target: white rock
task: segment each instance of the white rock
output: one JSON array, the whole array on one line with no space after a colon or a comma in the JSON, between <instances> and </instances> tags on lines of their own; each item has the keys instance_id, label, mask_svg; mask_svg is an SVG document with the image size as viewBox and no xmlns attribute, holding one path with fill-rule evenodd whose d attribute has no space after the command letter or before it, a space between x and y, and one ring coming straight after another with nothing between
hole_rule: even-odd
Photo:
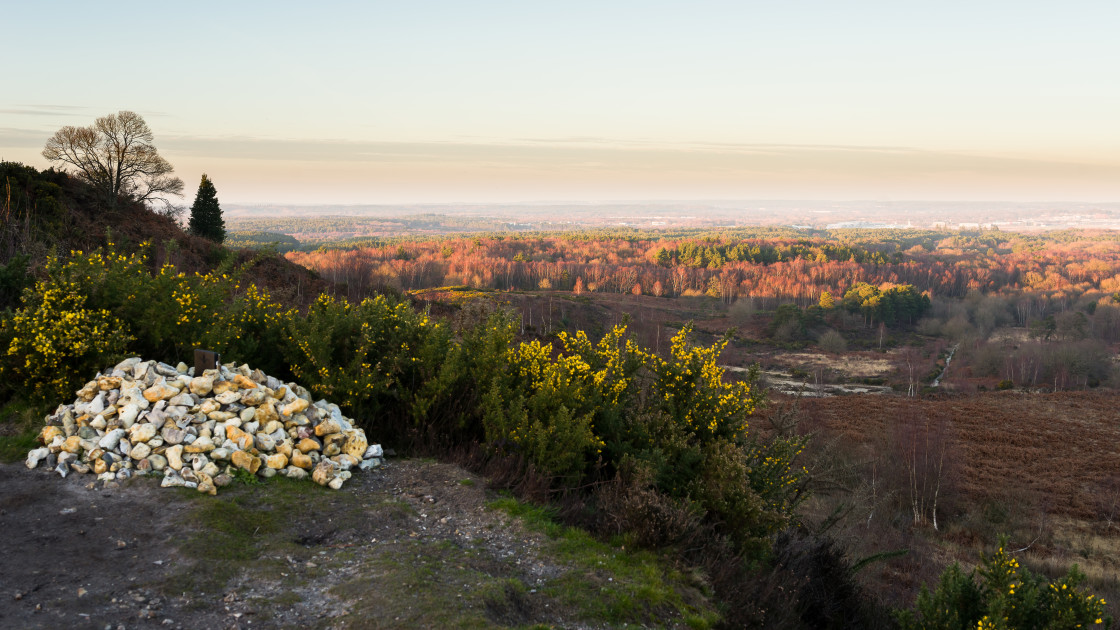
<instances>
[{"instance_id":1,"label":"white rock","mask_svg":"<svg viewBox=\"0 0 1120 630\"><path fill-rule=\"evenodd\" d=\"M92 415L100 414L105 408L105 402L104 393L98 393L92 402L90 402L87 408L86 412Z\"/></svg>"},{"instance_id":2,"label":"white rock","mask_svg":"<svg viewBox=\"0 0 1120 630\"><path fill-rule=\"evenodd\" d=\"M107 450L111 450L116 449L123 436L126 434L125 430L119 428L108 432L98 441L97 445L101 448Z\"/></svg>"},{"instance_id":3,"label":"white rock","mask_svg":"<svg viewBox=\"0 0 1120 630\"><path fill-rule=\"evenodd\" d=\"M284 471L285 476L291 479L306 479L309 474L307 471L301 468L293 466L288 466Z\"/></svg>"},{"instance_id":4,"label":"white rock","mask_svg":"<svg viewBox=\"0 0 1120 630\"><path fill-rule=\"evenodd\" d=\"M30 469L36 468L40 462L50 454L50 449L45 447L31 450L28 454L26 462L26 466Z\"/></svg>"},{"instance_id":5,"label":"white rock","mask_svg":"<svg viewBox=\"0 0 1120 630\"><path fill-rule=\"evenodd\" d=\"M380 444L373 444L368 447L363 456L363 459L374 458L380 458L384 456L383 450Z\"/></svg>"},{"instance_id":6,"label":"white rock","mask_svg":"<svg viewBox=\"0 0 1120 630\"><path fill-rule=\"evenodd\" d=\"M255 442L257 449L263 452L271 451L275 449L275 440L270 435L258 433L255 437Z\"/></svg>"},{"instance_id":7,"label":"white rock","mask_svg":"<svg viewBox=\"0 0 1120 630\"><path fill-rule=\"evenodd\" d=\"M165 401L171 406L188 407L193 407L196 403L193 397L187 393L181 393Z\"/></svg>"},{"instance_id":8,"label":"white rock","mask_svg":"<svg viewBox=\"0 0 1120 630\"><path fill-rule=\"evenodd\" d=\"M173 473L169 470L161 482L161 487L178 487L197 488L197 483L186 481L179 476Z\"/></svg>"},{"instance_id":9,"label":"white rock","mask_svg":"<svg viewBox=\"0 0 1120 630\"><path fill-rule=\"evenodd\" d=\"M237 402L241 399L241 393L231 390L223 393L215 397L216 401L224 405L228 405Z\"/></svg>"},{"instance_id":10,"label":"white rock","mask_svg":"<svg viewBox=\"0 0 1120 630\"><path fill-rule=\"evenodd\" d=\"M147 458L151 453L151 448L147 443L141 442L132 448L128 454L133 460L141 460Z\"/></svg>"},{"instance_id":11,"label":"white rock","mask_svg":"<svg viewBox=\"0 0 1120 630\"><path fill-rule=\"evenodd\" d=\"M126 428L131 427L133 423L136 419L140 411L139 407L133 403L125 405L119 409L119 416L118 416L122 426Z\"/></svg>"},{"instance_id":12,"label":"white rock","mask_svg":"<svg viewBox=\"0 0 1120 630\"><path fill-rule=\"evenodd\" d=\"M130 371L143 360L138 356L126 359L115 366L114 370L123 372Z\"/></svg>"}]
</instances>

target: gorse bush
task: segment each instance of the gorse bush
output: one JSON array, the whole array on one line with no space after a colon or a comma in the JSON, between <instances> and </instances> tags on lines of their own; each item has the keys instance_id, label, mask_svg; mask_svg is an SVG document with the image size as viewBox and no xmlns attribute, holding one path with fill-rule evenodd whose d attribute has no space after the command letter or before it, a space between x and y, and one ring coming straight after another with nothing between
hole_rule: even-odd
<instances>
[{"instance_id":1,"label":"gorse bush","mask_svg":"<svg viewBox=\"0 0 1120 630\"><path fill-rule=\"evenodd\" d=\"M909 630L955 630L959 629L1048 630L1083 628L1110 628L1113 620L1104 612L1105 601L1078 588L1086 578L1074 564L1064 577L1053 582L1024 568L1005 551L1006 541L1004 537L997 552L989 556L982 554L980 565L971 574L965 574L956 563L944 572L937 587L932 592L923 587L914 610L901 613L898 619L902 628Z\"/></svg>"},{"instance_id":2,"label":"gorse bush","mask_svg":"<svg viewBox=\"0 0 1120 630\"><path fill-rule=\"evenodd\" d=\"M76 383L82 382L106 363L122 358L131 339L119 319L109 310L95 308L78 283L66 277L56 260L48 265L49 279L37 284L34 290L25 293L25 305L0 324L0 341L5 351L0 360L0 387L10 391L21 386L34 402L48 402L54 399L64 400L73 395Z\"/></svg>"},{"instance_id":3,"label":"gorse bush","mask_svg":"<svg viewBox=\"0 0 1120 630\"><path fill-rule=\"evenodd\" d=\"M383 296L366 299L359 304L353 304L322 295L312 304L305 316L290 315L286 321L287 339L281 346L293 375L316 395L329 399L344 407L379 439L400 439L407 430L416 407L422 407L417 400L425 383L434 378L452 342L445 328L437 325L426 315L415 311L406 303L393 301Z\"/></svg>"},{"instance_id":4,"label":"gorse bush","mask_svg":"<svg viewBox=\"0 0 1120 630\"><path fill-rule=\"evenodd\" d=\"M126 353L159 359L173 363L189 358L194 347L207 347L239 360L267 358L264 347L277 342L286 319L290 317L253 287L242 291L237 281L226 273L184 274L167 265L153 273L149 268L146 247L130 255L119 253L111 247L67 260L48 258L42 280L24 294L22 306L0 326L0 341L6 349L0 365L3 387L29 389L36 400L65 399L96 371L119 360ZM256 361L261 368L277 366L277 361Z\"/></svg>"},{"instance_id":5,"label":"gorse bush","mask_svg":"<svg viewBox=\"0 0 1120 630\"><path fill-rule=\"evenodd\" d=\"M708 348L688 345L690 329L686 326L673 338L668 359L642 349L627 337L625 326L617 326L595 344L582 332L559 335L560 351L536 341L513 346L507 353L508 369L495 373L485 399L484 424L487 444L497 451L522 455L540 471L567 487L582 479L610 477L622 470L635 470L650 477L656 490L672 498L693 501L744 548L761 547L762 538L787 525L802 495L804 475L792 466L801 450L801 440L781 438L765 442L750 439L747 418L762 401L762 391L753 381L724 382L717 360L727 340Z\"/></svg>"}]
</instances>

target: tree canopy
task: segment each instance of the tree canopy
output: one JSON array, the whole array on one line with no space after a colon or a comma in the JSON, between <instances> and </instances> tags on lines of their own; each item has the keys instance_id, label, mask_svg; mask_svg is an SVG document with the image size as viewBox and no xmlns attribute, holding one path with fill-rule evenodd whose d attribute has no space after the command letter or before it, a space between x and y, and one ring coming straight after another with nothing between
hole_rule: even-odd
<instances>
[{"instance_id":1,"label":"tree canopy","mask_svg":"<svg viewBox=\"0 0 1120 630\"><path fill-rule=\"evenodd\" d=\"M93 186L109 207L115 207L121 196L144 203L159 201L169 205L168 195L182 196L183 182L172 174L173 168L169 162L158 154L153 142L153 134L141 116L129 110L97 118L93 125L86 127L66 126L57 131L47 142L41 154L49 161L63 165L76 176Z\"/></svg>"},{"instance_id":2,"label":"tree canopy","mask_svg":"<svg viewBox=\"0 0 1120 630\"><path fill-rule=\"evenodd\" d=\"M190 232L221 244L225 237L225 226L215 187L207 175L203 174L196 196L191 208L188 228Z\"/></svg>"}]
</instances>

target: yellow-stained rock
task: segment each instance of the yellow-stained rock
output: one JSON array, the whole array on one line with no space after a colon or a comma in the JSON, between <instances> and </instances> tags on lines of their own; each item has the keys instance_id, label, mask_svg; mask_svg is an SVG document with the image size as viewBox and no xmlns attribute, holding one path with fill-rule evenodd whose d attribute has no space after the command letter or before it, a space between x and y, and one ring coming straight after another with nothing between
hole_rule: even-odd
<instances>
[{"instance_id":1,"label":"yellow-stained rock","mask_svg":"<svg viewBox=\"0 0 1120 630\"><path fill-rule=\"evenodd\" d=\"M265 463L268 468L279 470L284 469L288 463L288 457L281 453L275 453L277 454L270 455L266 458Z\"/></svg>"},{"instance_id":2,"label":"yellow-stained rock","mask_svg":"<svg viewBox=\"0 0 1120 630\"><path fill-rule=\"evenodd\" d=\"M235 390L236 386L230 381L219 380L214 383L212 391L212 394L216 396L231 390Z\"/></svg>"},{"instance_id":3,"label":"yellow-stained rock","mask_svg":"<svg viewBox=\"0 0 1120 630\"><path fill-rule=\"evenodd\" d=\"M244 451L234 451L231 456L231 462L236 466L255 474L262 464L260 458L255 457Z\"/></svg>"},{"instance_id":4,"label":"yellow-stained rock","mask_svg":"<svg viewBox=\"0 0 1120 630\"><path fill-rule=\"evenodd\" d=\"M91 402L96 396L99 390L98 381L95 380L88 383L76 392L77 397L84 402Z\"/></svg>"},{"instance_id":5,"label":"yellow-stained rock","mask_svg":"<svg viewBox=\"0 0 1120 630\"><path fill-rule=\"evenodd\" d=\"M287 394L288 390L286 386L281 386L272 392L272 398L278 400L282 400Z\"/></svg>"},{"instance_id":6,"label":"yellow-stained rock","mask_svg":"<svg viewBox=\"0 0 1120 630\"><path fill-rule=\"evenodd\" d=\"M315 434L321 437L327 435L341 432L341 426L335 421L330 418L319 423L315 428Z\"/></svg>"},{"instance_id":7,"label":"yellow-stained rock","mask_svg":"<svg viewBox=\"0 0 1120 630\"><path fill-rule=\"evenodd\" d=\"M156 436L157 432L156 427L149 423L138 423L132 425L128 431L130 442L136 443L147 442Z\"/></svg>"},{"instance_id":8,"label":"yellow-stained rock","mask_svg":"<svg viewBox=\"0 0 1120 630\"><path fill-rule=\"evenodd\" d=\"M335 470L334 465L329 460L322 460L315 468L312 474L312 480L320 485L325 486L329 483L334 476Z\"/></svg>"},{"instance_id":9,"label":"yellow-stained rock","mask_svg":"<svg viewBox=\"0 0 1120 630\"><path fill-rule=\"evenodd\" d=\"M247 450L253 447L254 440L252 435L239 429L239 428L227 425L226 430L226 437L235 443L241 450Z\"/></svg>"},{"instance_id":10,"label":"yellow-stained rock","mask_svg":"<svg viewBox=\"0 0 1120 630\"><path fill-rule=\"evenodd\" d=\"M93 462L92 468L94 473L99 475L104 473L108 471L109 467L105 460L101 458L96 458Z\"/></svg>"},{"instance_id":11,"label":"yellow-stained rock","mask_svg":"<svg viewBox=\"0 0 1120 630\"><path fill-rule=\"evenodd\" d=\"M307 470L311 469L313 463L311 457L300 451L293 451L291 459L291 465L303 469Z\"/></svg>"},{"instance_id":12,"label":"yellow-stained rock","mask_svg":"<svg viewBox=\"0 0 1120 630\"><path fill-rule=\"evenodd\" d=\"M305 454L311 451L319 450L321 446L319 442L310 438L304 438L295 446L300 452Z\"/></svg>"},{"instance_id":13,"label":"yellow-stained rock","mask_svg":"<svg viewBox=\"0 0 1120 630\"><path fill-rule=\"evenodd\" d=\"M166 384L164 381L158 381L157 383L143 391L143 397L151 403L154 403L160 400L170 399L179 393L179 390Z\"/></svg>"},{"instance_id":14,"label":"yellow-stained rock","mask_svg":"<svg viewBox=\"0 0 1120 630\"><path fill-rule=\"evenodd\" d=\"M275 407L275 403L272 399L257 407L257 410L254 419L259 422L262 426L279 419L279 415Z\"/></svg>"},{"instance_id":15,"label":"yellow-stained rock","mask_svg":"<svg viewBox=\"0 0 1120 630\"><path fill-rule=\"evenodd\" d=\"M293 450L293 446L291 442L287 438L277 443L275 448L276 452L284 455L290 458Z\"/></svg>"},{"instance_id":16,"label":"yellow-stained rock","mask_svg":"<svg viewBox=\"0 0 1120 630\"><path fill-rule=\"evenodd\" d=\"M282 410L283 415L291 417L290 416L303 412L309 406L309 402L302 398L298 398L285 406L284 406Z\"/></svg>"},{"instance_id":17,"label":"yellow-stained rock","mask_svg":"<svg viewBox=\"0 0 1120 630\"><path fill-rule=\"evenodd\" d=\"M258 385L248 377L241 374L235 374L231 382L239 389L252 389L257 388Z\"/></svg>"},{"instance_id":18,"label":"yellow-stained rock","mask_svg":"<svg viewBox=\"0 0 1120 630\"><path fill-rule=\"evenodd\" d=\"M209 395L214 385L214 381L212 377L204 376L198 376L191 379L189 387L191 393L203 396Z\"/></svg>"},{"instance_id":19,"label":"yellow-stained rock","mask_svg":"<svg viewBox=\"0 0 1120 630\"><path fill-rule=\"evenodd\" d=\"M107 391L120 388L123 380L119 377L102 377L97 380L98 387L102 391Z\"/></svg>"},{"instance_id":20,"label":"yellow-stained rock","mask_svg":"<svg viewBox=\"0 0 1120 630\"><path fill-rule=\"evenodd\" d=\"M363 430L357 429L352 429L344 433L346 440L342 448L343 453L352 457L360 461L368 447L368 442Z\"/></svg>"},{"instance_id":21,"label":"yellow-stained rock","mask_svg":"<svg viewBox=\"0 0 1120 630\"><path fill-rule=\"evenodd\" d=\"M69 453L78 454L81 450L81 440L77 435L66 438L60 449Z\"/></svg>"},{"instance_id":22,"label":"yellow-stained rock","mask_svg":"<svg viewBox=\"0 0 1120 630\"><path fill-rule=\"evenodd\" d=\"M197 491L212 495L217 495L217 489L212 477L208 473L197 470L195 474L198 479Z\"/></svg>"},{"instance_id":23,"label":"yellow-stained rock","mask_svg":"<svg viewBox=\"0 0 1120 630\"><path fill-rule=\"evenodd\" d=\"M206 453L215 449L215 445L210 437L198 437L195 441L189 444L184 447L184 452L189 453Z\"/></svg>"},{"instance_id":24,"label":"yellow-stained rock","mask_svg":"<svg viewBox=\"0 0 1120 630\"><path fill-rule=\"evenodd\" d=\"M181 458L183 450L183 446L181 444L177 444L170 447L164 452L164 456L167 458L169 467L177 471L182 469L183 463Z\"/></svg>"},{"instance_id":25,"label":"yellow-stained rock","mask_svg":"<svg viewBox=\"0 0 1120 630\"><path fill-rule=\"evenodd\" d=\"M61 427L53 426L45 426L42 430L38 438L41 443L45 445L49 445L53 441L56 436L64 436L64 432Z\"/></svg>"}]
</instances>

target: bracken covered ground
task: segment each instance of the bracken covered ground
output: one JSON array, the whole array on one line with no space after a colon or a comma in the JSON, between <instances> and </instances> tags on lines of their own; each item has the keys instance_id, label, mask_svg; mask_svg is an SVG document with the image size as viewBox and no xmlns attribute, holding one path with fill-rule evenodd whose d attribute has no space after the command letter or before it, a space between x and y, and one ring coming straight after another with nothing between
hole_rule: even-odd
<instances>
[{"instance_id":1,"label":"bracken covered ground","mask_svg":"<svg viewBox=\"0 0 1120 630\"><path fill-rule=\"evenodd\" d=\"M959 490L975 502L996 496L1031 496L1047 513L1085 519L1098 518L1103 487L1120 475L1120 392L1065 392L1041 394L1013 392L999 392L973 396L935 397L919 400L896 397L847 396L802 402L811 421L831 434L839 434L855 443L874 444L902 420L928 420L948 426L952 455L961 475Z\"/></svg>"}]
</instances>

